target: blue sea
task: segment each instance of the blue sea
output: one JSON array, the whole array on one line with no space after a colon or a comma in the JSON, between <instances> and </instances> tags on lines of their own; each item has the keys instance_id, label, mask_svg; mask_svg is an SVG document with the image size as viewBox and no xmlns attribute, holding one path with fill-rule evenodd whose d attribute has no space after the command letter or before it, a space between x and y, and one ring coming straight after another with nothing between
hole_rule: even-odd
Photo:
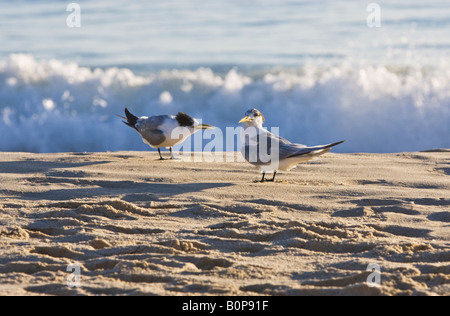
<instances>
[{"instance_id":1,"label":"blue sea","mask_svg":"<svg viewBox=\"0 0 450 316\"><path fill-rule=\"evenodd\" d=\"M334 152L368 152L379 153L426 150L433 148L450 148L450 5L448 0L383 0L377 1L345 0L244 0L211 1L189 0L120 0L74 1L77 8L68 7L71 1L1 0L0 8L0 151L55 152L87 152L149 149L135 132L123 124L116 114L122 115L126 106L136 115L173 114L182 111L223 129L236 126L248 108L257 108L264 114L266 127L279 127L280 134L291 141L311 145L347 140Z\"/></svg>"}]
</instances>

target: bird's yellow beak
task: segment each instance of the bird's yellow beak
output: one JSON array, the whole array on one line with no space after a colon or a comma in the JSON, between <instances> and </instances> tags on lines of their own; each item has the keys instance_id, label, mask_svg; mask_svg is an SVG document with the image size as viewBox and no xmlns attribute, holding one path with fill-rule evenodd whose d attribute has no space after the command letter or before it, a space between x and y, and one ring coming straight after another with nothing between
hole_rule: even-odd
<instances>
[{"instance_id":1,"label":"bird's yellow beak","mask_svg":"<svg viewBox=\"0 0 450 316\"><path fill-rule=\"evenodd\" d=\"M193 127L196 129L213 129L216 127L206 124L200 124L196 126Z\"/></svg>"},{"instance_id":2,"label":"bird's yellow beak","mask_svg":"<svg viewBox=\"0 0 450 316\"><path fill-rule=\"evenodd\" d=\"M240 120L239 123L249 122L253 120L248 116L246 116Z\"/></svg>"}]
</instances>

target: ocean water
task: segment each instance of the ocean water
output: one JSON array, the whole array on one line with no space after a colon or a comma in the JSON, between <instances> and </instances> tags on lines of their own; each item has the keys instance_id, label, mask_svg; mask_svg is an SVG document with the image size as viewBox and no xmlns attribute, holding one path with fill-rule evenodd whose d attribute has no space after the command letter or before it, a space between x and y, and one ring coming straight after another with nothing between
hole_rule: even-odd
<instances>
[{"instance_id":1,"label":"ocean water","mask_svg":"<svg viewBox=\"0 0 450 316\"><path fill-rule=\"evenodd\" d=\"M125 126L117 116L127 107L136 115L173 114L183 111L220 128L235 127L248 108L257 108L265 115L267 127L279 127L280 134L292 141L312 145L345 140L334 152L398 152L450 147L450 6L446 0L378 1L374 12L369 1L341 0L298 1L292 0L202 1L198 0L132 1L116 0L80 1L80 27L69 27L73 12L66 11L69 1L2 0L0 7L0 150L40 152L148 150L134 130Z\"/></svg>"}]
</instances>

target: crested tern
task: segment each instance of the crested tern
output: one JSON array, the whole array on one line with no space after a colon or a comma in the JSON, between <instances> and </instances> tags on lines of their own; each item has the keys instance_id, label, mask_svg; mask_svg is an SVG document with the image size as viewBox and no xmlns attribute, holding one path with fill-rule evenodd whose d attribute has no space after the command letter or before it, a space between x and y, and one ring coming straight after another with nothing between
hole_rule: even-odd
<instances>
[{"instance_id":1,"label":"crested tern","mask_svg":"<svg viewBox=\"0 0 450 316\"><path fill-rule=\"evenodd\" d=\"M262 126L265 119L261 112L256 109L250 109L245 113L245 117L240 120L239 123L245 123L244 138L242 144L241 151L245 159L250 163L260 168L262 174L262 178L260 182L268 181L273 182L278 170L284 171L288 171L294 168L299 163L305 162L330 151L332 147L345 142L342 141L325 145L314 146L310 147L305 145L292 143L285 139L268 131ZM273 173L273 177L270 181L265 179L266 172Z\"/></svg>"},{"instance_id":2,"label":"crested tern","mask_svg":"<svg viewBox=\"0 0 450 316\"><path fill-rule=\"evenodd\" d=\"M184 113L180 112L175 116L173 115L159 115L148 117L144 116L140 117L135 116L125 107L125 113L126 117L118 116L126 120L124 123L137 131L141 135L143 142L153 148L157 148L161 160L165 160L161 154L160 147L170 148L171 159L174 159L172 151L173 146L184 141L188 137L197 131L203 129L213 129L213 126L206 124L200 124L198 120Z\"/></svg>"}]
</instances>

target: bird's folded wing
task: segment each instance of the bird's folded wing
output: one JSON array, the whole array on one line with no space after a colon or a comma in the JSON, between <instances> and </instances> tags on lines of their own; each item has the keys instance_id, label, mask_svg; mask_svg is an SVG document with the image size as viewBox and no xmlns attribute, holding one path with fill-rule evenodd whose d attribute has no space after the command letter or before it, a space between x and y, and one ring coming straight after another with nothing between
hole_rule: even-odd
<instances>
[{"instance_id":1,"label":"bird's folded wing","mask_svg":"<svg viewBox=\"0 0 450 316\"><path fill-rule=\"evenodd\" d=\"M159 115L157 116L147 117L143 117L138 120L136 126L137 127L139 131L151 130L155 130L159 129L163 125L165 121L169 119L169 116L165 115Z\"/></svg>"},{"instance_id":2,"label":"bird's folded wing","mask_svg":"<svg viewBox=\"0 0 450 316\"><path fill-rule=\"evenodd\" d=\"M159 116L155 116L148 118L142 118L138 120L136 127L139 132L144 139L152 146L158 146L166 140L166 136L160 128L168 117L164 115Z\"/></svg>"},{"instance_id":3,"label":"bird's folded wing","mask_svg":"<svg viewBox=\"0 0 450 316\"><path fill-rule=\"evenodd\" d=\"M288 158L310 154L314 155L318 154L325 153L331 149L331 147L335 146L342 143L344 141L333 143L330 144L314 146L308 147L304 145L298 144L294 144L286 145L282 146L280 143L280 159L282 155L281 156L282 147L286 147L287 148L283 148L283 150L287 156L285 157Z\"/></svg>"},{"instance_id":4,"label":"bird's folded wing","mask_svg":"<svg viewBox=\"0 0 450 316\"><path fill-rule=\"evenodd\" d=\"M257 151L258 155L267 153L267 154L272 156L276 154L276 150L278 150L278 158L280 161L288 158L306 155L311 155L313 156L322 154L328 152L332 147L341 143L342 142L333 143L325 145L312 146L310 147L302 144L298 144L292 143L285 139L275 134L269 132L265 132L260 134L255 137L251 138L250 142L247 142L245 147L246 155L248 155L248 151L252 148Z\"/></svg>"},{"instance_id":5,"label":"bird's folded wing","mask_svg":"<svg viewBox=\"0 0 450 316\"><path fill-rule=\"evenodd\" d=\"M308 147L304 145L300 144L294 144L283 138L277 135L269 133L268 136L268 142L271 146L271 153L274 146L278 146L279 156L279 160L285 159L287 158L310 153L312 150Z\"/></svg>"},{"instance_id":6,"label":"bird's folded wing","mask_svg":"<svg viewBox=\"0 0 450 316\"><path fill-rule=\"evenodd\" d=\"M279 152L279 154L280 160L293 157L310 154L312 152L316 150L317 149L311 149L313 148L297 144L286 144L280 143Z\"/></svg>"}]
</instances>

